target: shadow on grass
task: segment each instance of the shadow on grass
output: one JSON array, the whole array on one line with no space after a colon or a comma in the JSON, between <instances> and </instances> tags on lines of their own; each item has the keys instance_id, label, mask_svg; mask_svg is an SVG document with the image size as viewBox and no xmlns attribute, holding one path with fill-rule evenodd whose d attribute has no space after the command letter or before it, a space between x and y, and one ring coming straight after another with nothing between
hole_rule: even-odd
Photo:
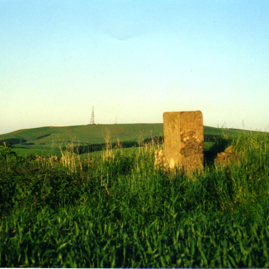
<instances>
[{"instance_id":1,"label":"shadow on grass","mask_svg":"<svg viewBox=\"0 0 269 269\"><path fill-rule=\"evenodd\" d=\"M230 138L219 138L215 143L209 150L204 152L204 161L206 166L209 166L214 165L214 161L217 156L218 153L224 152L224 150L232 144L232 139Z\"/></svg>"}]
</instances>

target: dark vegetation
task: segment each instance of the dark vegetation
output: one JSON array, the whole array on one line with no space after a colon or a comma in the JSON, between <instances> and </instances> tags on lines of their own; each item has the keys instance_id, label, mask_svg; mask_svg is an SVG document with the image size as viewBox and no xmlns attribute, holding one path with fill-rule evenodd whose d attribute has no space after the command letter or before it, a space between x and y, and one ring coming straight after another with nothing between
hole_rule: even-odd
<instances>
[{"instance_id":1,"label":"dark vegetation","mask_svg":"<svg viewBox=\"0 0 269 269\"><path fill-rule=\"evenodd\" d=\"M223 136L217 140L206 142L215 142L208 151L215 155L231 145L241 158L227 166L215 164L213 159L207 162L204 170L196 173L189 177L180 170L166 171L160 167L154 168L154 150L162 145L141 140L144 146L126 156L121 147L113 151L108 140L102 157L95 158L91 157L83 159L68 147L61 152L62 156L57 162L47 158L39 161L33 156L23 158L17 155L12 148L4 144L0 148L0 267L138 267L233 267L269 267L269 146L269 137L265 134L249 134L236 136Z\"/></svg>"},{"instance_id":2,"label":"dark vegetation","mask_svg":"<svg viewBox=\"0 0 269 269\"><path fill-rule=\"evenodd\" d=\"M84 154L88 152L103 151L108 136L113 147L117 146L118 140L120 141L122 147L125 148L137 147L153 140L158 144L162 144L163 140L163 124L119 124L117 125L92 125L80 126L58 127L45 127L30 129L19 130L8 134L0 135L0 145L6 144L10 147L14 148L18 155L23 156L31 155L34 151L41 155L49 150L58 150L60 143L66 149L68 143L72 143L76 148L75 152L79 154ZM232 137L237 135L237 131L228 129L224 130L212 127L204 126L204 134L205 142L216 142L223 134L223 132ZM59 150L56 154L60 155Z\"/></svg>"}]
</instances>

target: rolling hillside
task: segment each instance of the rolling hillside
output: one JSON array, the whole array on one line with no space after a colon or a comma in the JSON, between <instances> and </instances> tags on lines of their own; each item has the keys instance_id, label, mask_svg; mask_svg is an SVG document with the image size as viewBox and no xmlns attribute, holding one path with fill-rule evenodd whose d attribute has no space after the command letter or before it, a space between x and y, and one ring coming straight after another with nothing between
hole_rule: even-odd
<instances>
[{"instance_id":1,"label":"rolling hillside","mask_svg":"<svg viewBox=\"0 0 269 269\"><path fill-rule=\"evenodd\" d=\"M18 130L10 133L0 135L0 145L5 142L17 150L14 150L21 155L30 155L28 154L38 155L48 151L53 154L58 155L60 154L59 147L68 147L72 142L74 146L82 146L91 145L93 151L101 150L108 138L111 143L115 143L119 140L122 145L127 148L133 146L138 146L138 144L151 138L163 137L163 123L151 124L144 123L146 124L126 124L96 125L84 125L76 126L56 127L52 126ZM212 141L217 137L225 133L229 135L236 135L244 130L224 129L206 126L205 126L204 127L205 142Z\"/></svg>"}]
</instances>

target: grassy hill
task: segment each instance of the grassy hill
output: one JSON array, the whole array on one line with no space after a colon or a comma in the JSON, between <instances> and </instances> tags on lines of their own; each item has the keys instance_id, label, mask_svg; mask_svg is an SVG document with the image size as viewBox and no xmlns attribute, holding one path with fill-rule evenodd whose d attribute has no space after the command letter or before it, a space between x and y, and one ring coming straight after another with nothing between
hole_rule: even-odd
<instances>
[{"instance_id":1,"label":"grassy hill","mask_svg":"<svg viewBox=\"0 0 269 269\"><path fill-rule=\"evenodd\" d=\"M64 147L68 147L71 143L75 146L91 146L91 151L100 151L104 147L106 140L110 139L110 142L116 144L118 140L119 140L123 147L127 148L133 146L137 147L139 143L142 143L150 138L163 137L163 123L150 124L144 123L146 124L130 124L84 125L76 126L56 127L52 126L18 130L10 133L0 135L0 145L5 142L13 147L15 152L21 156L34 155L52 155L61 156L59 146ZM214 139L225 133L230 136L234 136L241 132L247 132L249 131L230 129L226 129L204 126L205 142L214 141Z\"/></svg>"},{"instance_id":2,"label":"grassy hill","mask_svg":"<svg viewBox=\"0 0 269 269\"><path fill-rule=\"evenodd\" d=\"M171 172L154 165L154 146L118 149L114 152L108 151L99 158L100 151L92 152L96 157L88 159L79 158L67 150L59 161L45 160L34 161L32 157L28 158L15 158L9 148L0 150L0 267L7 268L32 267L51 268L113 268L161 268L197 268L269 268L269 235L268 231L269 199L269 135L265 135L255 134L238 136L233 140L236 152L233 159L224 166L220 163L213 162L215 157L212 149L205 151L205 169L190 176L181 169L176 169ZM89 137L95 139L94 142L104 142L101 131L110 128L111 132L120 126L113 125L57 128L40 128L9 134L10 139L25 139L25 147L37 147L40 141L45 141L54 136L68 140L68 135L79 134L78 130L88 130L90 134L84 133L86 142L92 142ZM141 130L145 137L151 135L155 126L158 131L158 125L121 125L124 131L112 134L114 140L118 134L123 138L137 140ZM213 139L212 133L222 133L217 128L205 127L205 136L207 140ZM223 150L219 148L226 139L221 139L212 147ZM231 135L236 134L233 130L223 130ZM35 149L15 149L29 151ZM133 155L126 156L133 150Z\"/></svg>"}]
</instances>

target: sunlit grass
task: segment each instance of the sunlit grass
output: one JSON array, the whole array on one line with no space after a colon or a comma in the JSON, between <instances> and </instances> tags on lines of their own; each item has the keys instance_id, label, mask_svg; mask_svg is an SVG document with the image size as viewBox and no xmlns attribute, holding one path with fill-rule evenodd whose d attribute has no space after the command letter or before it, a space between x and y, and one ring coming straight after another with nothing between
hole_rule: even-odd
<instances>
[{"instance_id":1,"label":"sunlit grass","mask_svg":"<svg viewBox=\"0 0 269 269\"><path fill-rule=\"evenodd\" d=\"M41 162L35 159L14 157L8 162L3 157L0 163L0 208L1 212L0 233L0 267L7 267L133 267L234 267L269 267L269 261L269 217L269 161L268 136L259 134L242 135L232 141L227 137L217 144L210 144L215 150L231 145L239 156L237 160L226 166L213 164L206 166L202 172L192 174L193 180L188 180L188 176L179 170L171 172L161 168L154 169L154 151L162 145L150 143L135 150L128 148L128 154L122 149L119 140L117 147L113 149L107 136L105 151L98 158L90 155L86 158L82 158L72 150L72 143L66 145L69 150L61 150L61 157L57 162L47 158Z\"/></svg>"}]
</instances>

